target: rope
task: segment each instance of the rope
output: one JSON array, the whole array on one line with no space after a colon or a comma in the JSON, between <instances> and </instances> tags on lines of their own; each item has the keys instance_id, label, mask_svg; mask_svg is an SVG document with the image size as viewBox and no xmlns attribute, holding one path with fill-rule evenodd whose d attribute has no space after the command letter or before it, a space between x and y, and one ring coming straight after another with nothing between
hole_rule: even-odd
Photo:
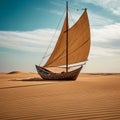
<instances>
[{"instance_id":1,"label":"rope","mask_svg":"<svg viewBox=\"0 0 120 120\"><path fill-rule=\"evenodd\" d=\"M46 57L51 56L49 55L45 55L47 54L52 42L54 37L55 37L56 33L61 21L62 21L65 11L64 11L59 21L55 31L51 39L47 49L46 50L41 60L39 65L41 65L43 61Z\"/></svg>"},{"instance_id":2,"label":"rope","mask_svg":"<svg viewBox=\"0 0 120 120\"><path fill-rule=\"evenodd\" d=\"M73 24L75 23L75 20L74 20L70 11L69 9L69 14L72 20Z\"/></svg>"}]
</instances>

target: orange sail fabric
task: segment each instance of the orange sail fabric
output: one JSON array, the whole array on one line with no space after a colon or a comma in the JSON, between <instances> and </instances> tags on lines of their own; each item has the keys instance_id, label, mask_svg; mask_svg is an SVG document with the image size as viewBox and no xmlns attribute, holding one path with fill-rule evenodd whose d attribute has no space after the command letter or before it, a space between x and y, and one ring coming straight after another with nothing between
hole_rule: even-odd
<instances>
[{"instance_id":1,"label":"orange sail fabric","mask_svg":"<svg viewBox=\"0 0 120 120\"><path fill-rule=\"evenodd\" d=\"M90 48L90 30L88 17L86 9L79 19L68 31L68 64L73 64L85 61L87 60ZM48 60L44 66L46 67L61 66L66 64L66 17L63 25L62 30L59 37L55 47L53 51L53 52Z\"/></svg>"}]
</instances>

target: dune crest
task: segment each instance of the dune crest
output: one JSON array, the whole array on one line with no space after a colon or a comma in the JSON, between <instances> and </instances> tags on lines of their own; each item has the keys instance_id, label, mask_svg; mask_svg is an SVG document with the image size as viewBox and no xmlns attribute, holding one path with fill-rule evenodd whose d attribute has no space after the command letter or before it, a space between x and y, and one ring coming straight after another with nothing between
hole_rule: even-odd
<instances>
[{"instance_id":1,"label":"dune crest","mask_svg":"<svg viewBox=\"0 0 120 120\"><path fill-rule=\"evenodd\" d=\"M31 72L19 71L12 71L7 73L8 74L35 74Z\"/></svg>"}]
</instances>

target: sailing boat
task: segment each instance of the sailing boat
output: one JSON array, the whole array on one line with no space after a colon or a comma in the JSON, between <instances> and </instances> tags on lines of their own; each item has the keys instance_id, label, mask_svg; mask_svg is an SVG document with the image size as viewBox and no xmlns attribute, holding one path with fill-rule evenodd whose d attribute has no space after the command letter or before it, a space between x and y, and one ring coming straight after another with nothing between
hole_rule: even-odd
<instances>
[{"instance_id":1,"label":"sailing boat","mask_svg":"<svg viewBox=\"0 0 120 120\"><path fill-rule=\"evenodd\" d=\"M51 55L48 60L43 67L36 65L36 68L38 73L43 79L48 80L76 80L80 72L83 67L84 64L81 64L78 69L77 67L75 70L69 71L69 65L73 64L74 65L77 63L86 63L88 56L90 48L90 30L88 17L87 13L87 9L85 8L83 13L77 22L70 28L68 28L68 3L66 0L66 15L62 29L59 37L55 47ZM64 66L65 64L66 72L56 73L53 72L46 69L48 67L53 67Z\"/></svg>"}]
</instances>

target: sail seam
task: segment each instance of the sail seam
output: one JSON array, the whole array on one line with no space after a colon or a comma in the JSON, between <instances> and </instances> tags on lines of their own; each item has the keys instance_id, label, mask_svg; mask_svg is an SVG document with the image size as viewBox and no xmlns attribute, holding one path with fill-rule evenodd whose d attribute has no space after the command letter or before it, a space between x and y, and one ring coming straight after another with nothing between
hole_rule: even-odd
<instances>
[{"instance_id":1,"label":"sail seam","mask_svg":"<svg viewBox=\"0 0 120 120\"><path fill-rule=\"evenodd\" d=\"M44 66L47 66L51 64L57 60L60 60L64 58L66 56L61 57L61 55L66 51L64 50L60 55L48 64ZM81 45L70 53L67 55L71 55L72 54L79 49L85 45L89 40L90 39L87 40Z\"/></svg>"}]
</instances>

